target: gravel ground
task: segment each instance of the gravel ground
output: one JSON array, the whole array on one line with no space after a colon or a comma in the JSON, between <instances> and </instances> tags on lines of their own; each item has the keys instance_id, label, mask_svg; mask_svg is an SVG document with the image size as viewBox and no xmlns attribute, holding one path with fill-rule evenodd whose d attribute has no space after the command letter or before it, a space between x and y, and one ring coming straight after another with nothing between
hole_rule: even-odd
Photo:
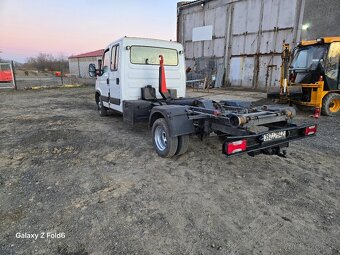
<instances>
[{"instance_id":1,"label":"gravel ground","mask_svg":"<svg viewBox=\"0 0 340 255\"><path fill-rule=\"evenodd\" d=\"M184 155L170 159L164 159L157 156L152 147L150 132L144 124L133 128L124 124L121 116L113 115L103 118L96 113L92 86L73 89L55 89L36 91L1 91L0 99L0 254L227 254L340 254L340 208L339 204L340 170L339 117L321 117L318 137L293 142L288 150L288 158L263 155L252 157L245 155L226 159L220 152L221 146L217 137L211 137L202 143L198 138L191 137L189 151ZM213 98L240 98L252 100L262 100L265 95L261 93L238 91L215 91L207 94L189 92L195 96L205 96ZM301 111L295 121L300 123L314 120ZM26 234L38 234L38 238L19 238Z\"/></svg>"}]
</instances>

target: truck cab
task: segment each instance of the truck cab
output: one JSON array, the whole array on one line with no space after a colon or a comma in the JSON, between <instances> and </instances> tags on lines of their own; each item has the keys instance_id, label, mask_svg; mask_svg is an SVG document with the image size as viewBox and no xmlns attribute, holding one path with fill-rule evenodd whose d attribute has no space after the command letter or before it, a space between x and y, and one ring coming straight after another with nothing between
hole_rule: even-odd
<instances>
[{"instance_id":1,"label":"truck cab","mask_svg":"<svg viewBox=\"0 0 340 255\"><path fill-rule=\"evenodd\" d=\"M98 63L98 69L91 63L89 70L91 76L96 75L96 92L95 97L97 105L101 115L105 115L108 109L123 113L123 102L129 100L141 100L141 88L148 86L154 88L158 88L159 80L159 57L161 54L164 58L164 66L167 77L167 88L176 91L177 97L185 97L186 79L184 54L182 45L176 42L153 39L137 38L124 37L108 45L105 49L101 63ZM156 89L156 98L162 98Z\"/></svg>"}]
</instances>

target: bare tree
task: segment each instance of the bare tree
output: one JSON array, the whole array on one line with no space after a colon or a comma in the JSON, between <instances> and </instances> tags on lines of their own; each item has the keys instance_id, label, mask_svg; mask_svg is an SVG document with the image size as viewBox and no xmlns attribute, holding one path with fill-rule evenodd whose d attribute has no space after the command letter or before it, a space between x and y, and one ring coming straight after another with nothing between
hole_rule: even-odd
<instances>
[{"instance_id":1,"label":"bare tree","mask_svg":"<svg viewBox=\"0 0 340 255\"><path fill-rule=\"evenodd\" d=\"M32 57L27 59L26 63L24 65L25 68L37 69L39 71L60 71L64 73L68 72L68 62L67 58L63 55L59 55L57 58L50 54L42 53L38 53L40 54L36 57Z\"/></svg>"}]
</instances>

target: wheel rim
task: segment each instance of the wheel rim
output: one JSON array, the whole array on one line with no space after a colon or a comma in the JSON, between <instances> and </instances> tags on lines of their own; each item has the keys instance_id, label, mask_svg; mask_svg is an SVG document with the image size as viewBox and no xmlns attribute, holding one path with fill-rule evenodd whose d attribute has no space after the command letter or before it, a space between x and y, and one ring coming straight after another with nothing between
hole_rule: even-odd
<instances>
[{"instance_id":1,"label":"wheel rim","mask_svg":"<svg viewBox=\"0 0 340 255\"><path fill-rule=\"evenodd\" d=\"M157 126L155 130L154 140L156 145L158 149L158 150L163 151L166 149L167 145L167 138L166 133L163 127L159 126Z\"/></svg>"},{"instance_id":2,"label":"wheel rim","mask_svg":"<svg viewBox=\"0 0 340 255\"><path fill-rule=\"evenodd\" d=\"M340 99L334 99L330 102L329 109L330 111L334 113L339 111L340 109Z\"/></svg>"},{"instance_id":3,"label":"wheel rim","mask_svg":"<svg viewBox=\"0 0 340 255\"><path fill-rule=\"evenodd\" d=\"M98 109L100 110L102 106L102 104L100 100L98 102Z\"/></svg>"}]
</instances>

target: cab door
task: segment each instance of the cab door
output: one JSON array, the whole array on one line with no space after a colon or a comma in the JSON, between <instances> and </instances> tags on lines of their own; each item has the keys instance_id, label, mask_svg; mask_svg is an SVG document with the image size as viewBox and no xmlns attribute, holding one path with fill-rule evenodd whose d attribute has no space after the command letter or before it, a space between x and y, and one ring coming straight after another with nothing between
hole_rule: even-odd
<instances>
[{"instance_id":1,"label":"cab door","mask_svg":"<svg viewBox=\"0 0 340 255\"><path fill-rule=\"evenodd\" d=\"M328 90L336 90L340 89L340 42L334 42L330 44L330 47L328 51L328 57L326 61L325 72L326 79L328 88Z\"/></svg>"},{"instance_id":2,"label":"cab door","mask_svg":"<svg viewBox=\"0 0 340 255\"><path fill-rule=\"evenodd\" d=\"M110 48L107 48L104 52L103 56L102 67L102 75L98 76L97 78L97 82L98 82L101 95L101 99L105 107L109 108L109 92L110 94L109 87L109 81L110 61Z\"/></svg>"},{"instance_id":3,"label":"cab door","mask_svg":"<svg viewBox=\"0 0 340 255\"><path fill-rule=\"evenodd\" d=\"M110 104L110 108L121 112L122 111L121 100L121 72L119 67L120 65L120 46L121 45L117 44L111 47L110 52L111 50L111 56L110 54L111 60L110 64L109 83Z\"/></svg>"}]
</instances>

